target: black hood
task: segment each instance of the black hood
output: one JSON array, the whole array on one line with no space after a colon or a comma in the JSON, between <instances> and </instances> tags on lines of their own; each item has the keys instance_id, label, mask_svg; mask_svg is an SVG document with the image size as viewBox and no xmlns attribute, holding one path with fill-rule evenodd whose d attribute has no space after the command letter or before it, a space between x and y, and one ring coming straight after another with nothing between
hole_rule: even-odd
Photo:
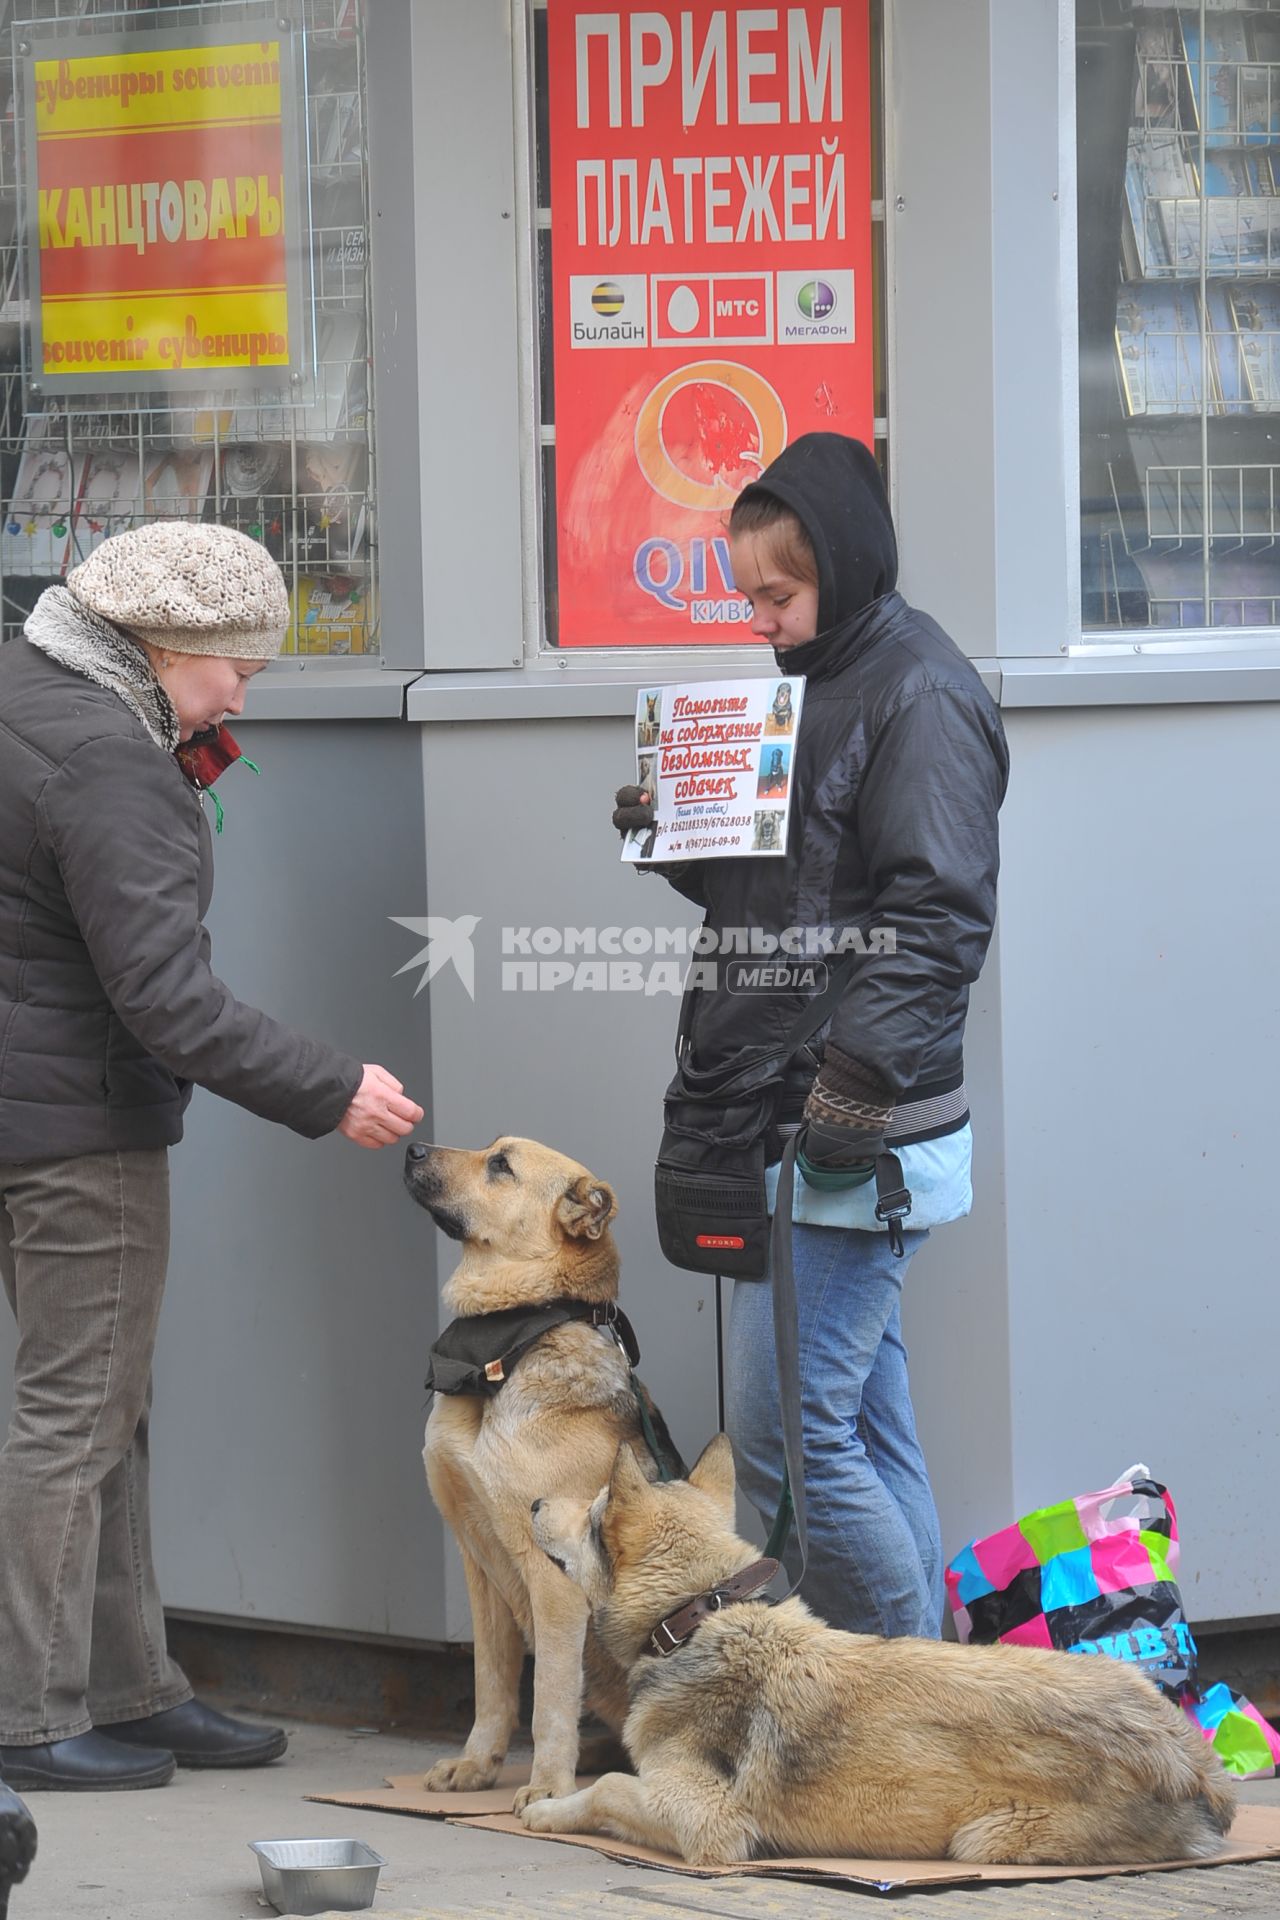
<instances>
[{"instance_id":1,"label":"black hood","mask_svg":"<svg viewBox=\"0 0 1280 1920\"><path fill-rule=\"evenodd\" d=\"M767 493L795 511L811 540L817 560L819 587L818 639L823 638L896 588L897 545L884 483L871 451L862 443L843 434L814 432L798 437L739 497L744 500Z\"/></svg>"}]
</instances>

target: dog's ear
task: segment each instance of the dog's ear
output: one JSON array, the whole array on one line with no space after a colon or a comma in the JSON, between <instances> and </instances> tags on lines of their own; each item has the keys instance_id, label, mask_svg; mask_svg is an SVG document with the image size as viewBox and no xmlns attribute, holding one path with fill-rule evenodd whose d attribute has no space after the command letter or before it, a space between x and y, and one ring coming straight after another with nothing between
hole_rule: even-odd
<instances>
[{"instance_id":1,"label":"dog's ear","mask_svg":"<svg viewBox=\"0 0 1280 1920\"><path fill-rule=\"evenodd\" d=\"M609 1502L630 1497L637 1493L646 1491L649 1484L637 1461L631 1446L624 1442L619 1448L612 1471L608 1490Z\"/></svg>"},{"instance_id":2,"label":"dog's ear","mask_svg":"<svg viewBox=\"0 0 1280 1920\"><path fill-rule=\"evenodd\" d=\"M608 1185L587 1175L578 1177L556 1203L556 1217L565 1235L598 1240L617 1211L616 1197Z\"/></svg>"},{"instance_id":3,"label":"dog's ear","mask_svg":"<svg viewBox=\"0 0 1280 1920\"><path fill-rule=\"evenodd\" d=\"M732 1525L735 1515L736 1478L731 1444L726 1434L720 1433L708 1444L689 1474L689 1483L719 1502Z\"/></svg>"}]
</instances>

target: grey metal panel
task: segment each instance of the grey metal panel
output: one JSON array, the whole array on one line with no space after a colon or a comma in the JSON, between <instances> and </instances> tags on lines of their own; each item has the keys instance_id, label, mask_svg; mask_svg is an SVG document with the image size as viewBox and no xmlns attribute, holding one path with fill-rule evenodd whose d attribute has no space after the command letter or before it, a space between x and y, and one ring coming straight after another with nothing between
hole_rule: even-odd
<instances>
[{"instance_id":1,"label":"grey metal panel","mask_svg":"<svg viewBox=\"0 0 1280 1920\"><path fill-rule=\"evenodd\" d=\"M989 0L895 0L887 12L888 241L890 252L890 452L905 594L940 620L971 656L997 651L996 533L993 516L997 457L992 234L991 62Z\"/></svg>"},{"instance_id":2,"label":"grey metal panel","mask_svg":"<svg viewBox=\"0 0 1280 1920\"><path fill-rule=\"evenodd\" d=\"M641 679L634 670L582 667L559 672L530 667L526 672L477 675L427 675L418 680L408 692L406 709L409 720L426 722L459 721L553 720L634 715L637 693L674 673L682 680L731 676L738 678L762 677L759 657L742 666L725 663L691 663L683 656ZM1001 674L996 662L975 662L993 698L999 699ZM777 673L771 663L767 675Z\"/></svg>"},{"instance_id":3,"label":"grey metal panel","mask_svg":"<svg viewBox=\"0 0 1280 1920\"><path fill-rule=\"evenodd\" d=\"M624 1302L636 1321L644 1354L643 1370L687 1455L696 1452L715 1426L713 1285L669 1268L657 1249L652 1213L652 1165L676 1019L676 1000L629 992L503 990L502 929L524 930L523 953L531 953L537 928L689 928L698 916L657 877L623 870L608 823L609 797L630 762L632 731L626 722L594 718L530 727L517 721L434 725L423 729L431 913L448 918L477 914L475 1002L449 970L431 984L435 1110L441 1140L479 1146L504 1131L533 1134L584 1160L619 1193ZM1009 1361L1001 1123L1000 976L994 960L975 998L968 1063L977 1135L975 1216L937 1234L912 1268L905 1305L921 1427L936 1478L949 1549L1012 1509ZM466 1637L460 1570L451 1580L447 1632ZM502 778L478 782L467 775L480 758ZM442 1272L454 1252L442 1242ZM561 804L568 789L579 804Z\"/></svg>"},{"instance_id":4,"label":"grey metal panel","mask_svg":"<svg viewBox=\"0 0 1280 1920\"><path fill-rule=\"evenodd\" d=\"M1004 1123L1016 1512L1104 1484L1140 1458L1174 1489L1184 1532L1184 1590L1192 1618L1238 1619L1275 1613L1280 1589L1280 1537L1264 1523L1280 1476L1280 1388L1276 1373L1274 1062L1280 1057L1280 1010L1273 963L1280 937L1273 840L1280 804L1280 710L1271 704L1008 715L1014 777L1004 818L1001 927Z\"/></svg>"},{"instance_id":5,"label":"grey metal panel","mask_svg":"<svg viewBox=\"0 0 1280 1920\"><path fill-rule=\"evenodd\" d=\"M474 1002L451 967L443 969L416 1002L411 978L386 988L403 1021L426 1020L429 999L432 1033L434 1138L446 1144L481 1146L503 1133L540 1138L580 1161L615 1188L621 1209L615 1230L623 1263L622 1300L639 1333L643 1373L688 1457L715 1431L714 1284L670 1269L659 1253L653 1219L652 1169L660 1128L661 1095L670 1076L678 1001L634 992L502 990L502 929L690 927L699 916L660 879L622 868L609 818L613 792L634 764L633 730L622 721L580 720L532 727L518 723L443 724L422 729L430 913L450 919L476 914ZM447 1625L450 1637L468 1637L460 1571L450 1579ZM456 1260L456 1248L442 1240L441 1273ZM411 916L426 910L412 900L389 910ZM403 934L404 959L416 950Z\"/></svg>"},{"instance_id":6,"label":"grey metal panel","mask_svg":"<svg viewBox=\"0 0 1280 1920\"><path fill-rule=\"evenodd\" d=\"M449 0L419 0L413 9L412 200L415 227L422 566L425 624L423 660L428 667L498 667L519 664L523 656L518 344L511 20L504 4L458 5ZM399 401L383 381L382 416ZM395 487L397 474L383 470L381 487Z\"/></svg>"},{"instance_id":7,"label":"grey metal panel","mask_svg":"<svg viewBox=\"0 0 1280 1920\"><path fill-rule=\"evenodd\" d=\"M683 651L647 668L631 662L615 665L594 661L544 661L520 671L485 674L425 674L410 692L406 708L408 718L415 721L536 719L551 720L597 716L634 716L638 694L660 682L724 678L777 677L771 653L737 654L731 659L688 655Z\"/></svg>"},{"instance_id":8,"label":"grey metal panel","mask_svg":"<svg viewBox=\"0 0 1280 1920\"><path fill-rule=\"evenodd\" d=\"M1075 376L1076 356L1069 336L1076 304L1073 268L1064 260L1063 223L1073 196L1073 172L1067 179L1066 205L1060 195L1059 140L1071 136L1059 113L1059 57L1074 72L1074 42L1060 42L1058 0L991 0L991 211L993 255L992 342L994 377L996 596L996 652L1056 654L1076 636L1070 622L1079 591L1079 490L1067 478L1078 466L1077 448L1065 441L1066 422L1076 418L1076 398L1065 386Z\"/></svg>"},{"instance_id":9,"label":"grey metal panel","mask_svg":"<svg viewBox=\"0 0 1280 1920\"><path fill-rule=\"evenodd\" d=\"M403 715L406 691L416 677L413 672L398 672L385 669L315 665L301 666L290 658L256 679L250 695L250 715L257 720L313 720L397 718Z\"/></svg>"},{"instance_id":10,"label":"grey metal panel","mask_svg":"<svg viewBox=\"0 0 1280 1920\"><path fill-rule=\"evenodd\" d=\"M174 1157L174 1249L157 1366L155 1474L157 1557L167 1600L175 1606L360 1631L430 1638L440 1615L440 1531L420 1467L425 1353L435 1333L434 1235L402 1190L400 1150L364 1151L337 1136L311 1143L198 1092ZM217 890L210 920L217 969L241 997L398 1074L425 1105L431 1068L427 1022L386 990L401 956L401 934L386 918L419 894L424 868L420 764L411 730L349 721L330 725L245 724L239 732L263 776L223 782L227 827L217 846Z\"/></svg>"},{"instance_id":11,"label":"grey metal panel","mask_svg":"<svg viewBox=\"0 0 1280 1920\"><path fill-rule=\"evenodd\" d=\"M1060 180L1061 93L1070 44L1060 38L1057 0L897 0L888 10L889 183L886 203L890 266L890 453L905 593L941 620L971 656L1056 653L1072 638L1078 564L1073 449L1065 438L1075 414L1074 355L1062 321L1075 310L1070 257L1070 182Z\"/></svg>"},{"instance_id":12,"label":"grey metal panel","mask_svg":"<svg viewBox=\"0 0 1280 1920\"><path fill-rule=\"evenodd\" d=\"M413 158L419 123L415 108L413 22L414 0L385 0L365 10L372 328L381 654L389 666L424 666L422 486L420 468L420 345L417 308L417 261L419 249L428 245L434 199L417 203Z\"/></svg>"},{"instance_id":13,"label":"grey metal panel","mask_svg":"<svg viewBox=\"0 0 1280 1920\"><path fill-rule=\"evenodd\" d=\"M156 1554L167 1602L196 1611L416 1638L438 1637L443 1619L442 1539L420 1467L424 1358L435 1331L434 1235L402 1190L400 1151L366 1152L337 1137L312 1144L198 1091L173 1165L174 1241L156 1372L153 1448ZM217 847L218 886L210 922L218 971L241 997L306 1031L388 1065L423 1099L431 1077L426 1011L387 992L401 954L401 936L385 917L420 897L423 881L420 758L414 732L349 722L327 726L245 724L238 732L263 775L225 777L226 830ZM0 1314L0 1403L7 1412L12 1329Z\"/></svg>"},{"instance_id":14,"label":"grey metal panel","mask_svg":"<svg viewBox=\"0 0 1280 1920\"><path fill-rule=\"evenodd\" d=\"M967 1064L976 1133L974 1215L935 1234L909 1275L904 1309L920 1424L936 1482L947 1550L1035 1505L1087 1488L1143 1457L1173 1485L1185 1524L1188 1603L1196 1617L1232 1620L1275 1613L1280 1546L1254 1523L1280 1470L1269 1193L1276 1146L1266 1069L1280 1042L1271 958L1278 942L1269 835L1280 804L1280 710L1257 704L1008 714L1015 772L1004 818L1001 926L972 1009ZM650 1175L677 1003L641 992L504 992L501 928L688 928L697 916L657 878L623 870L607 822L610 793L630 761L630 726L621 718L424 726L245 726L245 744L266 772L229 787L214 927L219 967L245 996L396 1068L430 1104L431 1138L474 1145L510 1130L549 1139L616 1186L626 1301L645 1349L643 1370L689 1454L714 1427L714 1306L710 1286L667 1268L654 1243ZM157 1530L168 1596L184 1608L417 1638L468 1637L465 1600L420 1479L421 1361L437 1320L433 1234L400 1192L398 1153L366 1157L342 1142L306 1144L201 1095L175 1160L178 1234L157 1379ZM415 999L414 935L388 916L477 915L475 1001L448 967Z\"/></svg>"},{"instance_id":15,"label":"grey metal panel","mask_svg":"<svg viewBox=\"0 0 1280 1920\"><path fill-rule=\"evenodd\" d=\"M549 666L489 673L423 674L316 666L302 674L285 665L255 682L251 710L260 719L390 718L405 714L412 722L547 720L632 715L638 691L653 684L654 675L602 665L574 663L559 671ZM1160 648L1159 643L1112 654L1078 654L1048 658L976 658L973 663L994 700L1008 708L1225 703L1280 700L1280 649L1267 647L1239 650ZM680 655L679 678L713 677L727 670L740 679L758 676L764 667L759 655L739 662L692 660Z\"/></svg>"},{"instance_id":16,"label":"grey metal panel","mask_svg":"<svg viewBox=\"0 0 1280 1920\"><path fill-rule=\"evenodd\" d=\"M1080 707L1128 705L1153 706L1195 703L1230 703L1280 700L1280 649L1188 652L1145 650L1139 654L1136 648L1129 653L1034 660L1004 660L1001 703L1005 708Z\"/></svg>"},{"instance_id":17,"label":"grey metal panel","mask_svg":"<svg viewBox=\"0 0 1280 1920\"><path fill-rule=\"evenodd\" d=\"M383 657L390 665L479 668L518 665L523 655L516 218L510 19L507 7L449 5L446 0L382 0L370 13L368 52L377 459Z\"/></svg>"}]
</instances>

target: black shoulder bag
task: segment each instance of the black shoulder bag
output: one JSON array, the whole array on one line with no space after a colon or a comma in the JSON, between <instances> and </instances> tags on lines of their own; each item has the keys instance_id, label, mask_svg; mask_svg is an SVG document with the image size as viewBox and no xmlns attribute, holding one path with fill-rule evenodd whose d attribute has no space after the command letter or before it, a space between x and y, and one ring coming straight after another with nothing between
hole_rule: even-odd
<instances>
[{"instance_id":1,"label":"black shoulder bag","mask_svg":"<svg viewBox=\"0 0 1280 1920\"><path fill-rule=\"evenodd\" d=\"M672 1265L697 1273L740 1279L763 1279L768 1271L769 1226L764 1170L781 1157L782 1147L776 1113L786 1072L797 1053L830 1016L852 973L852 958L831 968L826 988L805 1006L777 1054L757 1050L708 1072L693 1066L689 1040L695 994L687 994L677 1038L677 1070L664 1099L664 1130L655 1171L655 1204L661 1249Z\"/></svg>"}]
</instances>

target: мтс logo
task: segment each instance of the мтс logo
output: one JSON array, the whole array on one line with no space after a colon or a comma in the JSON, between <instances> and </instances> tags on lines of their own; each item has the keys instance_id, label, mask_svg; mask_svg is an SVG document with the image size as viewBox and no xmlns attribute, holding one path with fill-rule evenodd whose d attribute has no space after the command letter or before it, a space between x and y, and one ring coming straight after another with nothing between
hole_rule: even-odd
<instances>
[{"instance_id":1,"label":"\u043c\u0442\u0441 logo","mask_svg":"<svg viewBox=\"0 0 1280 1920\"><path fill-rule=\"evenodd\" d=\"M837 299L834 287L820 279L815 279L807 282L798 289L796 296L796 306L806 320L820 321L829 317L837 305Z\"/></svg>"}]
</instances>

